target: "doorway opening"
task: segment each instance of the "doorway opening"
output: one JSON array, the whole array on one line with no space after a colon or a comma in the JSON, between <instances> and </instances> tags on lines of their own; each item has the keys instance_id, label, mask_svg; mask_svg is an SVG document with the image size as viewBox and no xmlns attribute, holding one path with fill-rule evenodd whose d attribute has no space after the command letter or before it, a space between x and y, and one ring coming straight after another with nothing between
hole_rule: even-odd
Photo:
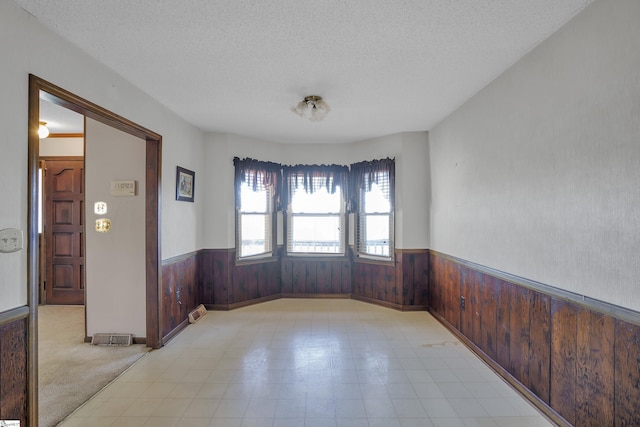
<instances>
[{"instance_id":1,"label":"doorway opening","mask_svg":"<svg viewBox=\"0 0 640 427\"><path fill-rule=\"evenodd\" d=\"M160 135L33 75L29 75L28 158L28 299L29 310L28 333L28 386L29 418L37 423L38 415L38 334L37 330L38 306L41 296L40 276L41 256L39 249L39 195L40 143L38 132L40 118L40 99L53 104L65 108L136 137L142 139L145 145L145 188L140 190L144 197L145 231L144 229L145 290L146 346L157 349L163 345L160 327L160 244L160 213L161 149L162 139Z\"/></svg>"},{"instance_id":2,"label":"doorway opening","mask_svg":"<svg viewBox=\"0 0 640 427\"><path fill-rule=\"evenodd\" d=\"M85 144L85 121L84 116L73 111L41 99L39 116L40 126L46 126L45 138L40 138L39 151L39 182L40 186L39 207L40 278L39 301L41 305L85 305L85 299L85 205L84 164Z\"/></svg>"}]
</instances>

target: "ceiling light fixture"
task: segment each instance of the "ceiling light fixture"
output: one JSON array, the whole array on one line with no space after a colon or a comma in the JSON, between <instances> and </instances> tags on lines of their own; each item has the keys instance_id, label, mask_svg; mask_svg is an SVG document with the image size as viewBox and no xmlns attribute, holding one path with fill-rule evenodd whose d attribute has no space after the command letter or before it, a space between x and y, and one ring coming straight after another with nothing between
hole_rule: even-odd
<instances>
[{"instance_id":1,"label":"ceiling light fixture","mask_svg":"<svg viewBox=\"0 0 640 427\"><path fill-rule=\"evenodd\" d=\"M43 139L48 137L50 132L46 125L46 122L41 122L43 121L39 122L39 126L38 130L39 138Z\"/></svg>"},{"instance_id":2,"label":"ceiling light fixture","mask_svg":"<svg viewBox=\"0 0 640 427\"><path fill-rule=\"evenodd\" d=\"M312 95L311 96L307 96L294 107L291 108L291 111L299 115L300 117L307 118L311 121L321 121L330 110L329 105L320 96Z\"/></svg>"}]
</instances>

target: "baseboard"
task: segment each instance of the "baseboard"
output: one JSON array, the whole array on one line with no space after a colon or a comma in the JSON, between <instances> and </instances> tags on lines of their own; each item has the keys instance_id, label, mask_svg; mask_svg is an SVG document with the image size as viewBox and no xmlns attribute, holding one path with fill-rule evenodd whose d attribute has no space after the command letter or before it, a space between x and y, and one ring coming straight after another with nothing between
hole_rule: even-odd
<instances>
[{"instance_id":1,"label":"baseboard","mask_svg":"<svg viewBox=\"0 0 640 427\"><path fill-rule=\"evenodd\" d=\"M285 293L281 294L281 298L294 298L317 299L351 299L351 293L337 294L329 294L307 293Z\"/></svg>"},{"instance_id":2,"label":"baseboard","mask_svg":"<svg viewBox=\"0 0 640 427\"><path fill-rule=\"evenodd\" d=\"M163 336L161 345L165 345L166 344L183 330L189 325L189 323L188 319L186 319L181 322L172 330L164 336Z\"/></svg>"},{"instance_id":3,"label":"baseboard","mask_svg":"<svg viewBox=\"0 0 640 427\"><path fill-rule=\"evenodd\" d=\"M419 305L407 306L355 295L350 293L336 294L299 293L283 293L230 304L203 304L207 310L216 311L227 311L249 306L257 304L282 298L319 299L352 299L401 311L427 311L427 305Z\"/></svg>"},{"instance_id":4,"label":"baseboard","mask_svg":"<svg viewBox=\"0 0 640 427\"><path fill-rule=\"evenodd\" d=\"M522 384L500 365L492 359L452 325L443 317L437 313L429 309L429 313L453 334L468 348L475 354L489 367L500 376L521 395L531 403L550 421L556 425L563 427L572 427L572 425L556 412L537 396Z\"/></svg>"},{"instance_id":5,"label":"baseboard","mask_svg":"<svg viewBox=\"0 0 640 427\"><path fill-rule=\"evenodd\" d=\"M367 303L401 311L427 311L427 305L420 305L404 306L400 304L379 300L372 298L356 295L351 295L351 299L352 299Z\"/></svg>"},{"instance_id":6,"label":"baseboard","mask_svg":"<svg viewBox=\"0 0 640 427\"><path fill-rule=\"evenodd\" d=\"M272 295L248 300L240 302L229 304L203 304L207 310L218 311L227 311L245 307L257 304L274 300L281 298L281 294L276 294Z\"/></svg>"}]
</instances>

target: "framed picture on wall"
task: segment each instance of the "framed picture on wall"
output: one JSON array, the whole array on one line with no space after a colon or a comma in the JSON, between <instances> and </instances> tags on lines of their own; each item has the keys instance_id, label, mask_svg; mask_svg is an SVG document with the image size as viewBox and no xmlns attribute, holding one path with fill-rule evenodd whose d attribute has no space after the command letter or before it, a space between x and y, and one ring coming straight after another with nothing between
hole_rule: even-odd
<instances>
[{"instance_id":1,"label":"framed picture on wall","mask_svg":"<svg viewBox=\"0 0 640 427\"><path fill-rule=\"evenodd\" d=\"M178 166L176 176L176 200L183 201L194 202L194 197L195 172L189 170Z\"/></svg>"}]
</instances>

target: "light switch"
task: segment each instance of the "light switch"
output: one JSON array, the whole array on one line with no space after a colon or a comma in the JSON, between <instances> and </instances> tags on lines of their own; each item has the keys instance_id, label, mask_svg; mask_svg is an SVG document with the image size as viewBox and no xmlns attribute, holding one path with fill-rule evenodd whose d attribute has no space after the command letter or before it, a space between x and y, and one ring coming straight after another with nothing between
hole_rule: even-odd
<instances>
[{"instance_id":1,"label":"light switch","mask_svg":"<svg viewBox=\"0 0 640 427\"><path fill-rule=\"evenodd\" d=\"M94 213L97 215L105 215L107 212L107 203L105 202L99 201L94 203Z\"/></svg>"},{"instance_id":2,"label":"light switch","mask_svg":"<svg viewBox=\"0 0 640 427\"><path fill-rule=\"evenodd\" d=\"M12 228L0 230L0 252L5 253L9 253L18 251L23 248L23 235L22 230Z\"/></svg>"}]
</instances>

